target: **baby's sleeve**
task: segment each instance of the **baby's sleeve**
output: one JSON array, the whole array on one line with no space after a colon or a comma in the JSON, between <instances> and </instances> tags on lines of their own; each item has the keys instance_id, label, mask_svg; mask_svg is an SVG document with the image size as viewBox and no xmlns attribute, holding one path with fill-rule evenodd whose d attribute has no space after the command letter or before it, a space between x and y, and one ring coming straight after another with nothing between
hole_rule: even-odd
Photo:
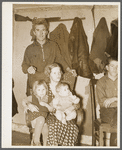
<instances>
[{"instance_id":1,"label":"baby's sleeve","mask_svg":"<svg viewBox=\"0 0 122 150\"><path fill-rule=\"evenodd\" d=\"M75 101L73 102L76 104L78 104L80 102L80 98L76 97Z\"/></svg>"}]
</instances>

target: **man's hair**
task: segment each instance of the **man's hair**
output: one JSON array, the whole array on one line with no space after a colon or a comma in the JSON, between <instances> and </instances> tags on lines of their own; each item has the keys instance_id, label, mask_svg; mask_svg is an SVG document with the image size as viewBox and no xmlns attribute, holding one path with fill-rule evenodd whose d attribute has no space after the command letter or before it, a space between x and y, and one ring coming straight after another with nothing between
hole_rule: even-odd
<instances>
[{"instance_id":1,"label":"man's hair","mask_svg":"<svg viewBox=\"0 0 122 150\"><path fill-rule=\"evenodd\" d=\"M32 87L33 93L37 98L36 90L38 86L43 85L48 93L48 87L45 81L43 80L37 80L39 81L35 81L33 84L33 89Z\"/></svg>"},{"instance_id":2,"label":"man's hair","mask_svg":"<svg viewBox=\"0 0 122 150\"><path fill-rule=\"evenodd\" d=\"M32 28L30 32L30 34L32 37L31 41L34 41L36 38L33 32L34 30L35 32L35 26L38 25L44 25L47 31L49 31L49 22L45 21L47 20L43 18L38 18L34 17L32 21Z\"/></svg>"},{"instance_id":3,"label":"man's hair","mask_svg":"<svg viewBox=\"0 0 122 150\"><path fill-rule=\"evenodd\" d=\"M58 67L60 69L61 75L63 74L61 70L61 67L56 63L52 63L54 64L47 65L44 70L44 74L45 74L47 78L50 78L50 74L53 68Z\"/></svg>"},{"instance_id":4,"label":"man's hair","mask_svg":"<svg viewBox=\"0 0 122 150\"><path fill-rule=\"evenodd\" d=\"M115 57L108 57L106 61L106 65L109 65L111 61L117 61L119 60Z\"/></svg>"}]
</instances>

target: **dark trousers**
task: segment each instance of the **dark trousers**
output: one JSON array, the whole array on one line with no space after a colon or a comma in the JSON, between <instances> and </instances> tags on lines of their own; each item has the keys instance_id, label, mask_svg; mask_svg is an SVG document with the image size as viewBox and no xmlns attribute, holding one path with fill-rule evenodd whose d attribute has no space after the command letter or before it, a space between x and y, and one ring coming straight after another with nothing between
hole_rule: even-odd
<instances>
[{"instance_id":1,"label":"dark trousers","mask_svg":"<svg viewBox=\"0 0 122 150\"><path fill-rule=\"evenodd\" d=\"M117 128L117 107L112 107L114 108L101 108L100 111L100 117L102 121L102 122L109 123L110 123L111 127L116 128ZM112 133L110 139L110 146L117 146L117 133Z\"/></svg>"}]
</instances>

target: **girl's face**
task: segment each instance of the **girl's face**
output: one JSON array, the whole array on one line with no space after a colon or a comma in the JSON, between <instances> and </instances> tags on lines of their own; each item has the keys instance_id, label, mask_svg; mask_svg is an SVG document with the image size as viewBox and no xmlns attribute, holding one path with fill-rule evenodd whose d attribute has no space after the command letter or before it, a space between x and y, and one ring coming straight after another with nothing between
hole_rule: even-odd
<instances>
[{"instance_id":1,"label":"girl's face","mask_svg":"<svg viewBox=\"0 0 122 150\"><path fill-rule=\"evenodd\" d=\"M37 85L36 92L37 96L42 98L43 97L46 95L46 89L44 85L39 85L38 87Z\"/></svg>"},{"instance_id":2,"label":"girl's face","mask_svg":"<svg viewBox=\"0 0 122 150\"><path fill-rule=\"evenodd\" d=\"M61 72L59 67L54 67L51 71L50 76L50 80L55 82L59 82L61 78Z\"/></svg>"}]
</instances>

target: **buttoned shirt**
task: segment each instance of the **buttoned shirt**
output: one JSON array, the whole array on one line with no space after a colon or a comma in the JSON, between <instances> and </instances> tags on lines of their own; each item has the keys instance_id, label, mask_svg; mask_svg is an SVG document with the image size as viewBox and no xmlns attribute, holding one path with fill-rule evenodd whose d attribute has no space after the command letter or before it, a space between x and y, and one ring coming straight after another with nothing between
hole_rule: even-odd
<instances>
[{"instance_id":1,"label":"buttoned shirt","mask_svg":"<svg viewBox=\"0 0 122 150\"><path fill-rule=\"evenodd\" d=\"M100 107L104 107L103 104L104 102L107 98L118 97L118 78L114 81L109 78L108 75L103 76L100 80L99 78L99 81L97 83L96 88L97 98L100 105Z\"/></svg>"}]
</instances>

